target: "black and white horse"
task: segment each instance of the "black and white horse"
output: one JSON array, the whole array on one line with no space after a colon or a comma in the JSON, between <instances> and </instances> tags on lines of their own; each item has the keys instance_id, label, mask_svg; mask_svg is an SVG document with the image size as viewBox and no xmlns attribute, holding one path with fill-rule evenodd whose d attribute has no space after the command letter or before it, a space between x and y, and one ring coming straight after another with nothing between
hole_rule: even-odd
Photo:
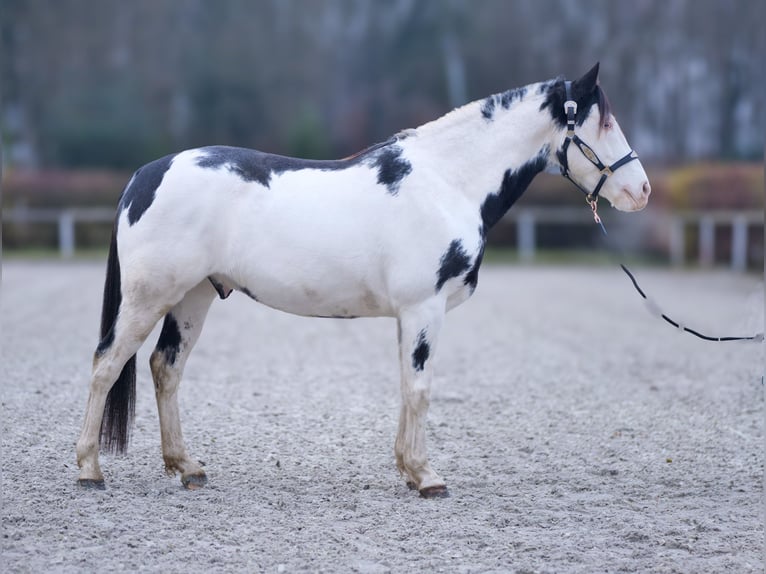
<instances>
[{"instance_id":1,"label":"black and white horse","mask_svg":"<svg viewBox=\"0 0 766 574\"><path fill-rule=\"evenodd\" d=\"M650 190L645 171L636 159L612 114L598 80L598 65L577 81L565 82L562 78L518 88L468 104L418 128L401 133L354 156L338 161L309 161L225 146L197 148L161 158L140 168L130 180L119 202L108 259L101 325L101 339L95 353L86 416L76 449L81 486L104 488L98 459L99 445L107 451L125 452L134 410L136 352L159 320L165 318L159 339L150 359L160 420L163 459L168 472L181 472L181 482L190 489L207 482L202 466L187 453L180 426L177 392L187 358L200 334L209 307L216 296L224 299L236 290L265 305L294 314L318 317L396 317L398 326L402 405L394 452L399 472L424 496L446 496L445 482L427 461L425 427L435 351L445 312L467 300L475 290L488 230L506 213L540 171L559 168L584 190L595 189L619 210L632 211L645 207ZM580 153L567 148L574 140Z\"/></svg>"}]
</instances>

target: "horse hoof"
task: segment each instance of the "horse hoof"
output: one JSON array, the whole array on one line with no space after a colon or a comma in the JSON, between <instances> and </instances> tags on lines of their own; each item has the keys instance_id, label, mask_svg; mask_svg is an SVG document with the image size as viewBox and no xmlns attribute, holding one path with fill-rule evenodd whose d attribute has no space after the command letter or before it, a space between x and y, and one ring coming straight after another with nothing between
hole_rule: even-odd
<instances>
[{"instance_id":1,"label":"horse hoof","mask_svg":"<svg viewBox=\"0 0 766 574\"><path fill-rule=\"evenodd\" d=\"M80 488L88 490L105 490L105 483L103 479L78 479L77 483Z\"/></svg>"},{"instance_id":2,"label":"horse hoof","mask_svg":"<svg viewBox=\"0 0 766 574\"><path fill-rule=\"evenodd\" d=\"M184 487L189 490L196 490L204 487L207 483L207 478L205 474L195 474L191 475L183 476L181 480Z\"/></svg>"},{"instance_id":3,"label":"horse hoof","mask_svg":"<svg viewBox=\"0 0 766 574\"><path fill-rule=\"evenodd\" d=\"M424 488L419 491L421 497L428 499L445 498L449 498L450 494L446 486L442 485L443 486L435 486Z\"/></svg>"},{"instance_id":4,"label":"horse hoof","mask_svg":"<svg viewBox=\"0 0 766 574\"><path fill-rule=\"evenodd\" d=\"M417 485L412 481L408 481L407 480L406 485L409 490L417 490Z\"/></svg>"}]
</instances>

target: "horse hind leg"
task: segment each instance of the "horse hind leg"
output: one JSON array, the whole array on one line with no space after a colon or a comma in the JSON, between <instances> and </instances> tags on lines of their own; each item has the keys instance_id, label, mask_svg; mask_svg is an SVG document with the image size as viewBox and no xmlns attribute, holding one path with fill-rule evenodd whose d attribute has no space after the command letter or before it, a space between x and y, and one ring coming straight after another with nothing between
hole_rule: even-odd
<instances>
[{"instance_id":1,"label":"horse hind leg","mask_svg":"<svg viewBox=\"0 0 766 574\"><path fill-rule=\"evenodd\" d=\"M182 484L188 489L201 488L207 481L206 475L199 462L189 457L183 440L179 413L177 393L186 361L201 332L203 324L212 301L216 295L216 291L207 279L188 292L184 297L165 317L160 337L150 359L150 365L155 387L155 391L159 415L163 456L166 472L173 474L180 471Z\"/></svg>"},{"instance_id":2,"label":"horse hind leg","mask_svg":"<svg viewBox=\"0 0 766 574\"><path fill-rule=\"evenodd\" d=\"M129 436L129 429L132 417L135 376L135 354L163 313L153 307L136 304L123 300L120 305L119 313L107 336L103 338L95 353L85 420L76 446L77 460L80 469L78 485L88 488L104 488L104 480L98 458L100 444L106 451L125 452ZM121 392L113 396L110 392L113 388Z\"/></svg>"}]
</instances>

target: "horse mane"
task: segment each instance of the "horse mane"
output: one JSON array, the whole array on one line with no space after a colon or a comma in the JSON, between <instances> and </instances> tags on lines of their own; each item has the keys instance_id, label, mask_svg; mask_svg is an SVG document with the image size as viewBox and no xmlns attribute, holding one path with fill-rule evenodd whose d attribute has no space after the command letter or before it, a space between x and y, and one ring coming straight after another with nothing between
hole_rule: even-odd
<instances>
[{"instance_id":1,"label":"horse mane","mask_svg":"<svg viewBox=\"0 0 766 574\"><path fill-rule=\"evenodd\" d=\"M400 131L395 134L388 139L384 141L373 144L368 147L342 158L337 161L349 161L358 159L380 149L405 139L415 133L415 129L408 128Z\"/></svg>"},{"instance_id":2,"label":"horse mane","mask_svg":"<svg viewBox=\"0 0 766 574\"><path fill-rule=\"evenodd\" d=\"M349 161L359 159L359 158L375 151L396 142L397 140L396 136L394 136L383 142L378 142L371 145L365 148L350 155L344 157L337 161Z\"/></svg>"}]
</instances>

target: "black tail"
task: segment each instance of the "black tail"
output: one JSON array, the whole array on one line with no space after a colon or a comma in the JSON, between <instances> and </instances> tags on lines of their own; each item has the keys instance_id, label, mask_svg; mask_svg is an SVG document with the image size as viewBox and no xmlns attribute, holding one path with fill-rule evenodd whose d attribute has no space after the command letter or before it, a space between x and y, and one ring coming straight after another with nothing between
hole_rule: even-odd
<instances>
[{"instance_id":1,"label":"black tail","mask_svg":"<svg viewBox=\"0 0 766 574\"><path fill-rule=\"evenodd\" d=\"M134 354L124 366L119 376L107 396L100 432L100 444L103 451L115 453L126 453L131 428L135 414L136 358ZM115 334L114 330L121 303L121 278L116 239L117 227L115 223L110 245L104 290L101 323L101 339L96 354L103 354L113 343Z\"/></svg>"}]
</instances>

